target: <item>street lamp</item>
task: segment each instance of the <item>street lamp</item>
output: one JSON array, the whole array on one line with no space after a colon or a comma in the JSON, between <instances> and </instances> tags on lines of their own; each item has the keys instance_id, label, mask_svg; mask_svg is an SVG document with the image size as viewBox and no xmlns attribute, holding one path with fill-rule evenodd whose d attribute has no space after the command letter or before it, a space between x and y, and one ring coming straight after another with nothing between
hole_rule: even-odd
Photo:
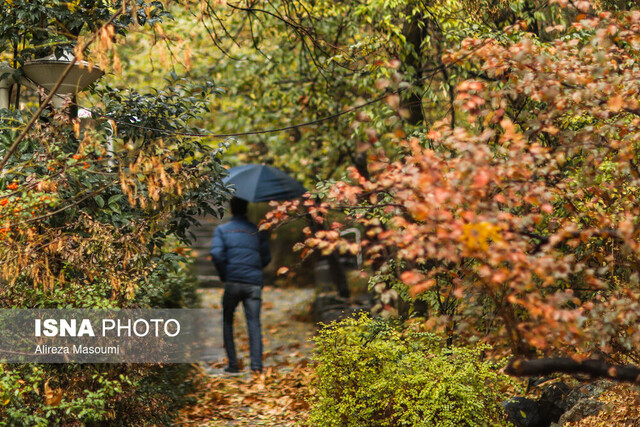
<instances>
[{"instance_id":1,"label":"street lamp","mask_svg":"<svg viewBox=\"0 0 640 427\"><path fill-rule=\"evenodd\" d=\"M65 52L59 57L52 55L27 62L23 65L22 70L25 77L19 83L29 86L33 83L49 92L53 90L69 65L74 59L70 52ZM56 91L57 96L52 99L53 106L59 108L64 103L65 97L77 94L105 74L98 66L91 66L87 61L76 61ZM0 79L0 108L8 108L9 104L8 89L14 82L12 78ZM0 75L15 71L5 64L0 64Z\"/></svg>"}]
</instances>

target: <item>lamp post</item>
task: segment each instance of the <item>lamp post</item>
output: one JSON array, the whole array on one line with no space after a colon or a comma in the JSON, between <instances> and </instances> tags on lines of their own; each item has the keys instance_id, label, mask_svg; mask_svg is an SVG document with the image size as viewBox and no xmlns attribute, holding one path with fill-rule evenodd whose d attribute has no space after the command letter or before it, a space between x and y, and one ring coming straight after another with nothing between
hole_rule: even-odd
<instances>
[{"instance_id":1,"label":"lamp post","mask_svg":"<svg viewBox=\"0 0 640 427\"><path fill-rule=\"evenodd\" d=\"M9 108L9 91L15 80L10 76L15 70L6 63L0 63L0 109ZM10 74L3 78L2 75Z\"/></svg>"}]
</instances>

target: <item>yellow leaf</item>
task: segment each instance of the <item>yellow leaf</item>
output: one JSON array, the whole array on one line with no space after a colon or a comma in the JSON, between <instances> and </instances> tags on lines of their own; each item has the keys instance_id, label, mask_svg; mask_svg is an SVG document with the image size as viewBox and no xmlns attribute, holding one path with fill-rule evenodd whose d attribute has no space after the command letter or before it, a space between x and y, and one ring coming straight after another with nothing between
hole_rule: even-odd
<instances>
[{"instance_id":1,"label":"yellow leaf","mask_svg":"<svg viewBox=\"0 0 640 427\"><path fill-rule=\"evenodd\" d=\"M52 389L49 385L49 380L47 380L44 385L45 397L45 404L49 406L56 406L60 404L62 397L62 390L58 388L59 389Z\"/></svg>"},{"instance_id":2,"label":"yellow leaf","mask_svg":"<svg viewBox=\"0 0 640 427\"><path fill-rule=\"evenodd\" d=\"M75 12L78 6L80 1L79 0L75 0L75 1L66 3L67 7L72 13Z\"/></svg>"},{"instance_id":3,"label":"yellow leaf","mask_svg":"<svg viewBox=\"0 0 640 427\"><path fill-rule=\"evenodd\" d=\"M476 224L465 224L462 228L462 234L459 240L470 250L477 250L488 251L490 241L497 242L502 241L502 237L499 233L500 227L484 221Z\"/></svg>"}]
</instances>

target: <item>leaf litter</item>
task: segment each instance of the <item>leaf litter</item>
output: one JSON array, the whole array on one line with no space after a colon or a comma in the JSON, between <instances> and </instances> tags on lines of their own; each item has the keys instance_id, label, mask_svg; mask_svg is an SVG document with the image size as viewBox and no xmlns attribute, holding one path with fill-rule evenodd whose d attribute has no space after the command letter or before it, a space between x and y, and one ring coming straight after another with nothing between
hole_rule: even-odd
<instances>
[{"instance_id":1,"label":"leaf litter","mask_svg":"<svg viewBox=\"0 0 640 427\"><path fill-rule=\"evenodd\" d=\"M265 370L259 374L250 374L246 368L238 375L223 375L226 360L220 360L207 366L199 365L196 374L198 390L191 396L195 403L181 410L178 424L201 426L291 426L303 424L308 415L311 382L313 378L313 370L310 364L310 356L313 346L311 339L315 331L314 324L299 321L298 312L313 296L313 289L282 289L265 287L263 294L263 307L262 320ZM235 331L239 360L248 356L248 342L242 309L236 312ZM221 298L222 289L202 289L203 306L211 306Z\"/></svg>"}]
</instances>

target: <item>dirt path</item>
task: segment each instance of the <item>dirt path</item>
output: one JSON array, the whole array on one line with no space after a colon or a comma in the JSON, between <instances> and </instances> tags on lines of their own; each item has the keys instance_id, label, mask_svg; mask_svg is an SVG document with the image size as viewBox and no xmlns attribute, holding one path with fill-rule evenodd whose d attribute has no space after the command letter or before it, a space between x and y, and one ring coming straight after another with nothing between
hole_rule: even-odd
<instances>
[{"instance_id":1,"label":"dirt path","mask_svg":"<svg viewBox=\"0 0 640 427\"><path fill-rule=\"evenodd\" d=\"M225 375L223 371L226 361L221 343L212 355L211 363L202 364L198 376L202 385L197 397L198 403L182 411L181 425L232 426L286 426L295 425L306 417L308 390L311 374L308 365L313 347L312 337L315 330L314 325L301 319L308 311L308 306L313 296L314 289L283 289L266 287L263 292L262 319L265 370L260 376L249 373L248 364L249 345L243 310L239 308L236 312L234 330L239 360L244 361L245 369L237 376ZM203 307L216 309L221 311L222 289L201 289Z\"/></svg>"}]
</instances>

